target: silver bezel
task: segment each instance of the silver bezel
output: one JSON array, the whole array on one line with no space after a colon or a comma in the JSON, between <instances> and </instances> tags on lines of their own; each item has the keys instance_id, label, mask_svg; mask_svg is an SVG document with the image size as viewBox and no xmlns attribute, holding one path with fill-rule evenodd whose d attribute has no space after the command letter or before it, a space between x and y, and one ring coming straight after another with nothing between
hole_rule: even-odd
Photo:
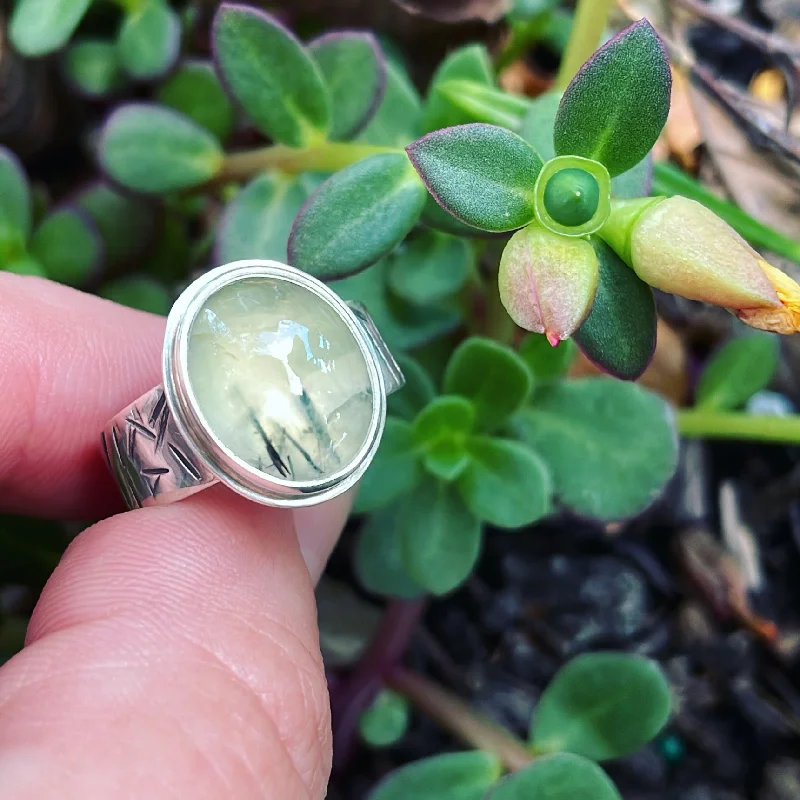
<instances>
[{"instance_id":1,"label":"silver bezel","mask_svg":"<svg viewBox=\"0 0 800 800\"><path fill-rule=\"evenodd\" d=\"M230 263L207 272L187 287L176 301L167 319L163 353L163 383L168 405L181 432L196 454L216 477L236 492L256 502L281 507L297 507L315 504L339 495L351 488L364 473L378 448L386 417L386 394L383 377L373 347L354 313L331 289L305 273L279 262L264 260L243 260ZM288 481L262 473L238 457L217 438L201 413L188 376L188 339L194 320L207 299L223 287L249 278L277 278L307 289L326 302L346 324L358 343L367 365L373 400L372 419L364 445L346 468L322 481Z\"/></svg>"}]
</instances>

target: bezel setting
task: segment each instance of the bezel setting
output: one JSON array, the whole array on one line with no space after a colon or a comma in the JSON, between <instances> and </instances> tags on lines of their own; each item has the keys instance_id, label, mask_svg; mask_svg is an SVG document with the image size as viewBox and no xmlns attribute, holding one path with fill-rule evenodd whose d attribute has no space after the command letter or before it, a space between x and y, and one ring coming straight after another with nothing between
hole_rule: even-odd
<instances>
[{"instance_id":1,"label":"bezel setting","mask_svg":"<svg viewBox=\"0 0 800 800\"><path fill-rule=\"evenodd\" d=\"M367 469L379 445L386 419L386 388L375 350L359 320L345 302L321 282L297 269L276 261L262 260L243 260L230 263L207 272L187 287L177 300L168 316L162 358L163 382L167 403L181 433L208 470L231 489L253 501L278 507L298 507L317 504L343 493L353 486ZM372 395L372 416L365 440L358 452L343 469L319 481L290 481L262 472L234 454L217 436L205 419L191 385L188 367L188 343L194 321L207 300L224 286L254 278L268 278L288 282L310 291L334 310L355 338L366 364Z\"/></svg>"}]
</instances>

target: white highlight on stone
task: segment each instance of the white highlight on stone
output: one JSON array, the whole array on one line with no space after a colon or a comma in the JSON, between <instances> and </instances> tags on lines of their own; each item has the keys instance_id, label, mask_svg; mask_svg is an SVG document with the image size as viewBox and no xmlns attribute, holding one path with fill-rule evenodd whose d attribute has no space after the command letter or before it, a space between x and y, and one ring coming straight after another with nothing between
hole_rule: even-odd
<instances>
[{"instance_id":1,"label":"white highlight on stone","mask_svg":"<svg viewBox=\"0 0 800 800\"><path fill-rule=\"evenodd\" d=\"M200 412L212 432L235 456L268 475L292 482L324 480L348 467L364 445L371 426L373 410L372 388L367 364L356 339L337 311L315 293L290 281L276 278L246 278L223 287L208 298L193 321L188 340L188 378Z\"/></svg>"}]
</instances>

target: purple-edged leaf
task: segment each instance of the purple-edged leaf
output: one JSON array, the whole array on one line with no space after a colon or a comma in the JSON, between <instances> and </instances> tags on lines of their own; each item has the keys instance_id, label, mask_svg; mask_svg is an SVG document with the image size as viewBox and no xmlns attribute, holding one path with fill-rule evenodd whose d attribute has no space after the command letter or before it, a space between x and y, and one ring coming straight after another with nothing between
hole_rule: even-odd
<instances>
[{"instance_id":1,"label":"purple-edged leaf","mask_svg":"<svg viewBox=\"0 0 800 800\"><path fill-rule=\"evenodd\" d=\"M291 233L288 250L290 262L296 267L324 280L333 280L358 271L374 263L391 250L406 236L419 219L426 197L425 189L403 153L387 153L371 156L336 173L321 185L305 204L298 215Z\"/></svg>"},{"instance_id":2,"label":"purple-edged leaf","mask_svg":"<svg viewBox=\"0 0 800 800\"><path fill-rule=\"evenodd\" d=\"M387 78L386 62L378 42L372 34L361 32L338 32L322 36L309 43L309 49L324 77L331 99L331 118L330 139L345 140L353 137L364 128L378 108L384 95Z\"/></svg>"},{"instance_id":3,"label":"purple-edged leaf","mask_svg":"<svg viewBox=\"0 0 800 800\"><path fill-rule=\"evenodd\" d=\"M631 268L626 265L606 243L594 236L591 241L597 255L600 269L597 291L591 312L573 337L586 356L603 370L622 379L633 380L639 377L650 363L655 349L657 320L654 296L651 288L640 279Z\"/></svg>"},{"instance_id":4,"label":"purple-edged leaf","mask_svg":"<svg viewBox=\"0 0 800 800\"><path fill-rule=\"evenodd\" d=\"M406 149L412 162L433 196L442 207L462 222L485 230L499 232L513 230L529 223L534 217L534 184L543 164L537 153L520 137L503 128L479 122L435 131L410 144Z\"/></svg>"},{"instance_id":5,"label":"purple-edged leaf","mask_svg":"<svg viewBox=\"0 0 800 800\"><path fill-rule=\"evenodd\" d=\"M66 207L53 212L46 217L34 232L30 244L30 255L41 264L50 279L73 286L82 286L99 269L103 256L102 238L88 215L78 209Z\"/></svg>"},{"instance_id":6,"label":"purple-edged leaf","mask_svg":"<svg viewBox=\"0 0 800 800\"><path fill-rule=\"evenodd\" d=\"M217 68L226 86L261 132L287 146L301 147L322 139L330 130L330 97L320 70L308 51L296 37L269 14L248 6L225 3L218 8L212 27L212 42Z\"/></svg>"},{"instance_id":7,"label":"purple-edged leaf","mask_svg":"<svg viewBox=\"0 0 800 800\"><path fill-rule=\"evenodd\" d=\"M552 345L556 345L573 334L588 315L595 297L598 279L598 259L590 243L582 238L557 235L535 223L515 234L507 244L501 259L498 281L501 302L517 325L532 332L545 334Z\"/></svg>"},{"instance_id":8,"label":"purple-edged leaf","mask_svg":"<svg viewBox=\"0 0 800 800\"><path fill-rule=\"evenodd\" d=\"M102 132L99 149L100 162L105 172L117 182L134 190L150 193L162 193L199 185L212 178L222 166L223 154L217 140L206 130L187 117L171 109L149 104L132 104L118 108L108 119Z\"/></svg>"},{"instance_id":9,"label":"purple-edged leaf","mask_svg":"<svg viewBox=\"0 0 800 800\"><path fill-rule=\"evenodd\" d=\"M601 161L613 177L634 167L653 147L667 119L670 104L671 76L669 61L662 42L649 22L643 19L627 28L601 48L586 62L565 91L555 120L554 135L555 150L558 155L576 155Z\"/></svg>"},{"instance_id":10,"label":"purple-edged leaf","mask_svg":"<svg viewBox=\"0 0 800 800\"><path fill-rule=\"evenodd\" d=\"M8 148L0 146L0 240L7 231L24 240L29 234L31 223L31 197L29 183L25 172L16 155Z\"/></svg>"},{"instance_id":11,"label":"purple-edged leaf","mask_svg":"<svg viewBox=\"0 0 800 800\"><path fill-rule=\"evenodd\" d=\"M142 80L149 80L162 76L176 63L180 50L181 28L179 17L164 0L146 0L141 6L127 16L121 27L118 40L119 57L123 67L132 77Z\"/></svg>"}]
</instances>

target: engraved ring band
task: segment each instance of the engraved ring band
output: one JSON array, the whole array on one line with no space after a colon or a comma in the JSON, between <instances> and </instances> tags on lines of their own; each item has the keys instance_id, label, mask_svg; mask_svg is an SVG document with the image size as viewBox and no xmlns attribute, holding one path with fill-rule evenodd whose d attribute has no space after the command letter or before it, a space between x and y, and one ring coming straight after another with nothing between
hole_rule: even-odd
<instances>
[{"instance_id":1,"label":"engraved ring band","mask_svg":"<svg viewBox=\"0 0 800 800\"><path fill-rule=\"evenodd\" d=\"M343 301L327 286L297 269L275 261L247 260L227 264L203 274L182 292L168 315L162 360L163 383L132 403L109 422L101 437L108 463L129 508L172 502L219 482L257 503L284 507L310 506L341 494L358 481L376 453L385 424L387 395L403 386L403 375L363 305Z\"/></svg>"}]
</instances>

